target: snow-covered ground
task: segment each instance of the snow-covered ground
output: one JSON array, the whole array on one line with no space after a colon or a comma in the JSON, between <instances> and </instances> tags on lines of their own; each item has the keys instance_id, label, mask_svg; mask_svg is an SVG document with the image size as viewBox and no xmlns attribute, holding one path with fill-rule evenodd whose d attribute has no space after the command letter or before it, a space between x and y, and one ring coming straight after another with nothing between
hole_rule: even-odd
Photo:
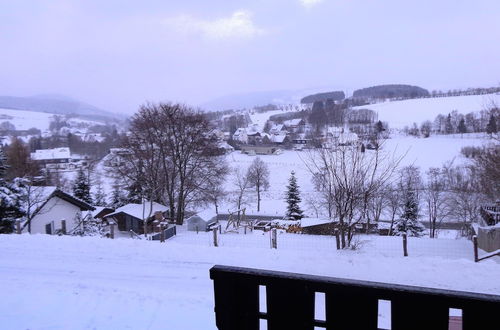
<instances>
[{"instance_id":1,"label":"snow-covered ground","mask_svg":"<svg viewBox=\"0 0 500 330\"><path fill-rule=\"evenodd\" d=\"M466 161L460 154L461 147L475 145L476 146L484 144L487 140L482 136L471 134L458 135L434 135L427 139L404 136L396 136L386 141L384 148L387 152L400 156L406 154L402 161L400 166L413 165L420 167L423 176L430 167L440 167L446 162L454 160L455 165ZM286 206L284 195L291 171L295 171L300 189L303 194L303 205L306 210L305 200L314 190L311 180L311 175L303 162L307 157L307 151L297 151L285 150L281 155L264 155L258 156L268 165L270 172L270 189L264 192L261 204L262 213L273 215L285 214ZM227 156L228 162L232 168L238 167L245 171L257 156L251 156L235 151ZM249 191L247 210L252 213L256 213L256 194ZM227 202L221 208L223 213L228 209L235 209L235 202ZM229 176L226 187L227 191L234 191L233 179ZM309 216L316 216L310 212Z\"/></svg>"},{"instance_id":2,"label":"snow-covered ground","mask_svg":"<svg viewBox=\"0 0 500 330\"><path fill-rule=\"evenodd\" d=\"M463 240L434 240L420 239L416 245L410 239L409 258L402 257L399 237L372 237L357 251L336 251L331 238L323 237L310 236L289 234L295 242L287 246L284 234L279 235L277 251L268 248L268 233L240 234L222 234L221 240L227 243L221 247L211 247L208 233L188 233L180 230L179 235L163 244L156 242L122 239L81 238L40 235L0 235L0 247L2 254L0 261L0 310L0 328L7 329L215 329L213 306L213 288L208 271L215 264L232 265L402 284L495 294L500 294L500 264L494 260L487 260L480 263L473 263L471 242ZM388 305L380 310L380 326L388 326ZM265 247L260 247L261 243L267 243Z\"/></svg>"},{"instance_id":3,"label":"snow-covered ground","mask_svg":"<svg viewBox=\"0 0 500 330\"><path fill-rule=\"evenodd\" d=\"M492 103L500 104L500 95L496 94L489 94L485 95L457 96L453 97L427 98L406 100L381 103L357 107L354 109L370 109L377 112L380 120L388 122L391 128L401 128L412 125L415 121L419 126L423 121L428 120L433 121L438 114L445 115L455 110L463 114L471 112L477 112L487 108L491 107Z\"/></svg>"},{"instance_id":4,"label":"snow-covered ground","mask_svg":"<svg viewBox=\"0 0 500 330\"><path fill-rule=\"evenodd\" d=\"M5 109L0 109L0 122L8 121L15 126L16 130L26 130L34 127L43 131L48 129L51 120L54 114L49 113L26 111L21 110Z\"/></svg>"}]
</instances>

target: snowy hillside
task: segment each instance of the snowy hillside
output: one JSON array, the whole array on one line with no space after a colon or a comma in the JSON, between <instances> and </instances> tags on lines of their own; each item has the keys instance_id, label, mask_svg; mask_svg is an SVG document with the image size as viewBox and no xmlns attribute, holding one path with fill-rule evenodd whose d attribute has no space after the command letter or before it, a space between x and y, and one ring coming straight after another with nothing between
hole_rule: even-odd
<instances>
[{"instance_id":1,"label":"snowy hillside","mask_svg":"<svg viewBox=\"0 0 500 330\"><path fill-rule=\"evenodd\" d=\"M418 124L426 120L433 121L438 114L447 114L455 110L463 114L470 112L477 112L489 106L494 102L500 105L500 95L493 94L487 95L479 95L431 98L414 99L381 103L357 107L354 109L370 109L377 112L380 120L388 122L390 127L395 128L401 128L412 125L414 122Z\"/></svg>"},{"instance_id":2,"label":"snowy hillside","mask_svg":"<svg viewBox=\"0 0 500 330\"><path fill-rule=\"evenodd\" d=\"M7 121L14 125L17 130L26 130L34 127L43 131L48 129L51 119L55 115L51 113L36 112L20 110L6 109L0 109L0 123Z\"/></svg>"},{"instance_id":3,"label":"snowy hillside","mask_svg":"<svg viewBox=\"0 0 500 330\"><path fill-rule=\"evenodd\" d=\"M256 231L254 235L222 234L242 245L215 248L209 245L210 233L183 232L179 229L179 235L163 244L143 240L63 237L43 235L2 235L0 245L3 255L0 259L0 291L2 295L0 302L0 328L8 329L215 329L213 284L209 278L209 269L215 264L232 265L402 284L500 294L500 268L495 260L473 263L471 242L466 240L436 240L417 239L420 245L414 245L410 238L410 257L402 257L399 237L375 237L359 251L336 251L331 237L319 237L326 240L322 245L316 236L285 234L278 235L281 243L286 235L305 240L301 244L279 245L278 251L268 248L269 236ZM379 325L386 328L389 324L390 306L382 306L379 316ZM262 241L266 246L255 247Z\"/></svg>"}]
</instances>

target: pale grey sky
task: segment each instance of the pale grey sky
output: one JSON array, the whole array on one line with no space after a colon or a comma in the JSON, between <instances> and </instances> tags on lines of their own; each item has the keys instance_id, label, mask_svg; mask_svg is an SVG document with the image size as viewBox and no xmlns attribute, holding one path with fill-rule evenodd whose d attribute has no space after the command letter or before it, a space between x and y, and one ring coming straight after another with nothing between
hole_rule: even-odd
<instances>
[{"instance_id":1,"label":"pale grey sky","mask_svg":"<svg viewBox=\"0 0 500 330\"><path fill-rule=\"evenodd\" d=\"M329 0L175 1L147 0L137 1L115 0L0 0L0 95L27 96L37 94L57 93L74 97L112 111L132 113L142 102L164 100L181 101L196 105L224 95L244 92L312 88L316 87L352 89L385 83L405 83L419 85L431 90L480 86L498 86L500 80L500 0L431 0L412 1L390 0Z\"/></svg>"}]
</instances>

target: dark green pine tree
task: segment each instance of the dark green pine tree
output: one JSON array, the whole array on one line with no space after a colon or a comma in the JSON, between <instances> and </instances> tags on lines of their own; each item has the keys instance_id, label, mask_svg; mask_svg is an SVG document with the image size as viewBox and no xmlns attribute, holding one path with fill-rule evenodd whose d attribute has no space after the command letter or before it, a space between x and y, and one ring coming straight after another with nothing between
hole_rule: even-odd
<instances>
[{"instance_id":1,"label":"dark green pine tree","mask_svg":"<svg viewBox=\"0 0 500 330\"><path fill-rule=\"evenodd\" d=\"M295 171L292 171L287 188L286 200L287 204L287 209L286 218L289 220L300 220L303 216L303 212L300 207L301 198L299 189L295 175Z\"/></svg>"},{"instance_id":2,"label":"dark green pine tree","mask_svg":"<svg viewBox=\"0 0 500 330\"><path fill-rule=\"evenodd\" d=\"M122 189L116 178L113 185L113 189L111 193L111 201L109 205L110 207L114 208L118 208L123 206L128 203L127 202L127 196L124 194Z\"/></svg>"},{"instance_id":3,"label":"dark green pine tree","mask_svg":"<svg viewBox=\"0 0 500 330\"><path fill-rule=\"evenodd\" d=\"M445 133L448 134L452 134L454 132L453 127L451 120L451 114L448 114L445 121Z\"/></svg>"},{"instance_id":4,"label":"dark green pine tree","mask_svg":"<svg viewBox=\"0 0 500 330\"><path fill-rule=\"evenodd\" d=\"M92 200L90 192L90 186L88 178L82 168L80 168L78 172L77 177L74 183L73 188L73 195L77 198L86 202L90 204L92 204Z\"/></svg>"},{"instance_id":5,"label":"dark green pine tree","mask_svg":"<svg viewBox=\"0 0 500 330\"><path fill-rule=\"evenodd\" d=\"M421 236L424 230L424 226L418 221L418 201L414 191L410 190L404 194L404 200L403 211L400 217L394 224L394 234L399 236L405 233L409 236Z\"/></svg>"},{"instance_id":6,"label":"dark green pine tree","mask_svg":"<svg viewBox=\"0 0 500 330\"><path fill-rule=\"evenodd\" d=\"M498 131L497 123L496 122L495 117L491 113L489 121L486 127L486 132L489 134L497 133Z\"/></svg>"},{"instance_id":7,"label":"dark green pine tree","mask_svg":"<svg viewBox=\"0 0 500 330\"><path fill-rule=\"evenodd\" d=\"M463 117L462 119L460 119L457 129L458 133L461 133L462 134L467 132L467 129L465 125L465 121Z\"/></svg>"}]
</instances>

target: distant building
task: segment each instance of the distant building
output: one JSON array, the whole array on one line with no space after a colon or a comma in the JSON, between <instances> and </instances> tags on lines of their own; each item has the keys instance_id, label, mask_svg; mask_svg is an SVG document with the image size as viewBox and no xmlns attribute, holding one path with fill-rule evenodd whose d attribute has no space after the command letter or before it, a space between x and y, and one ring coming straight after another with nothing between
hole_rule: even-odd
<instances>
[{"instance_id":1,"label":"distant building","mask_svg":"<svg viewBox=\"0 0 500 330\"><path fill-rule=\"evenodd\" d=\"M247 132L245 128L238 128L233 135L233 140L244 144L248 143L248 137Z\"/></svg>"},{"instance_id":2,"label":"distant building","mask_svg":"<svg viewBox=\"0 0 500 330\"><path fill-rule=\"evenodd\" d=\"M148 222L149 232L153 232L155 229L153 225L154 220L158 219L158 213L162 218L168 212L168 207L155 202L151 203L146 201L144 204L137 204L131 203L118 208L112 213L106 215L102 218L108 222L111 220L118 224L118 230L121 231L132 231L131 230L137 234L144 234L144 219Z\"/></svg>"}]
</instances>

